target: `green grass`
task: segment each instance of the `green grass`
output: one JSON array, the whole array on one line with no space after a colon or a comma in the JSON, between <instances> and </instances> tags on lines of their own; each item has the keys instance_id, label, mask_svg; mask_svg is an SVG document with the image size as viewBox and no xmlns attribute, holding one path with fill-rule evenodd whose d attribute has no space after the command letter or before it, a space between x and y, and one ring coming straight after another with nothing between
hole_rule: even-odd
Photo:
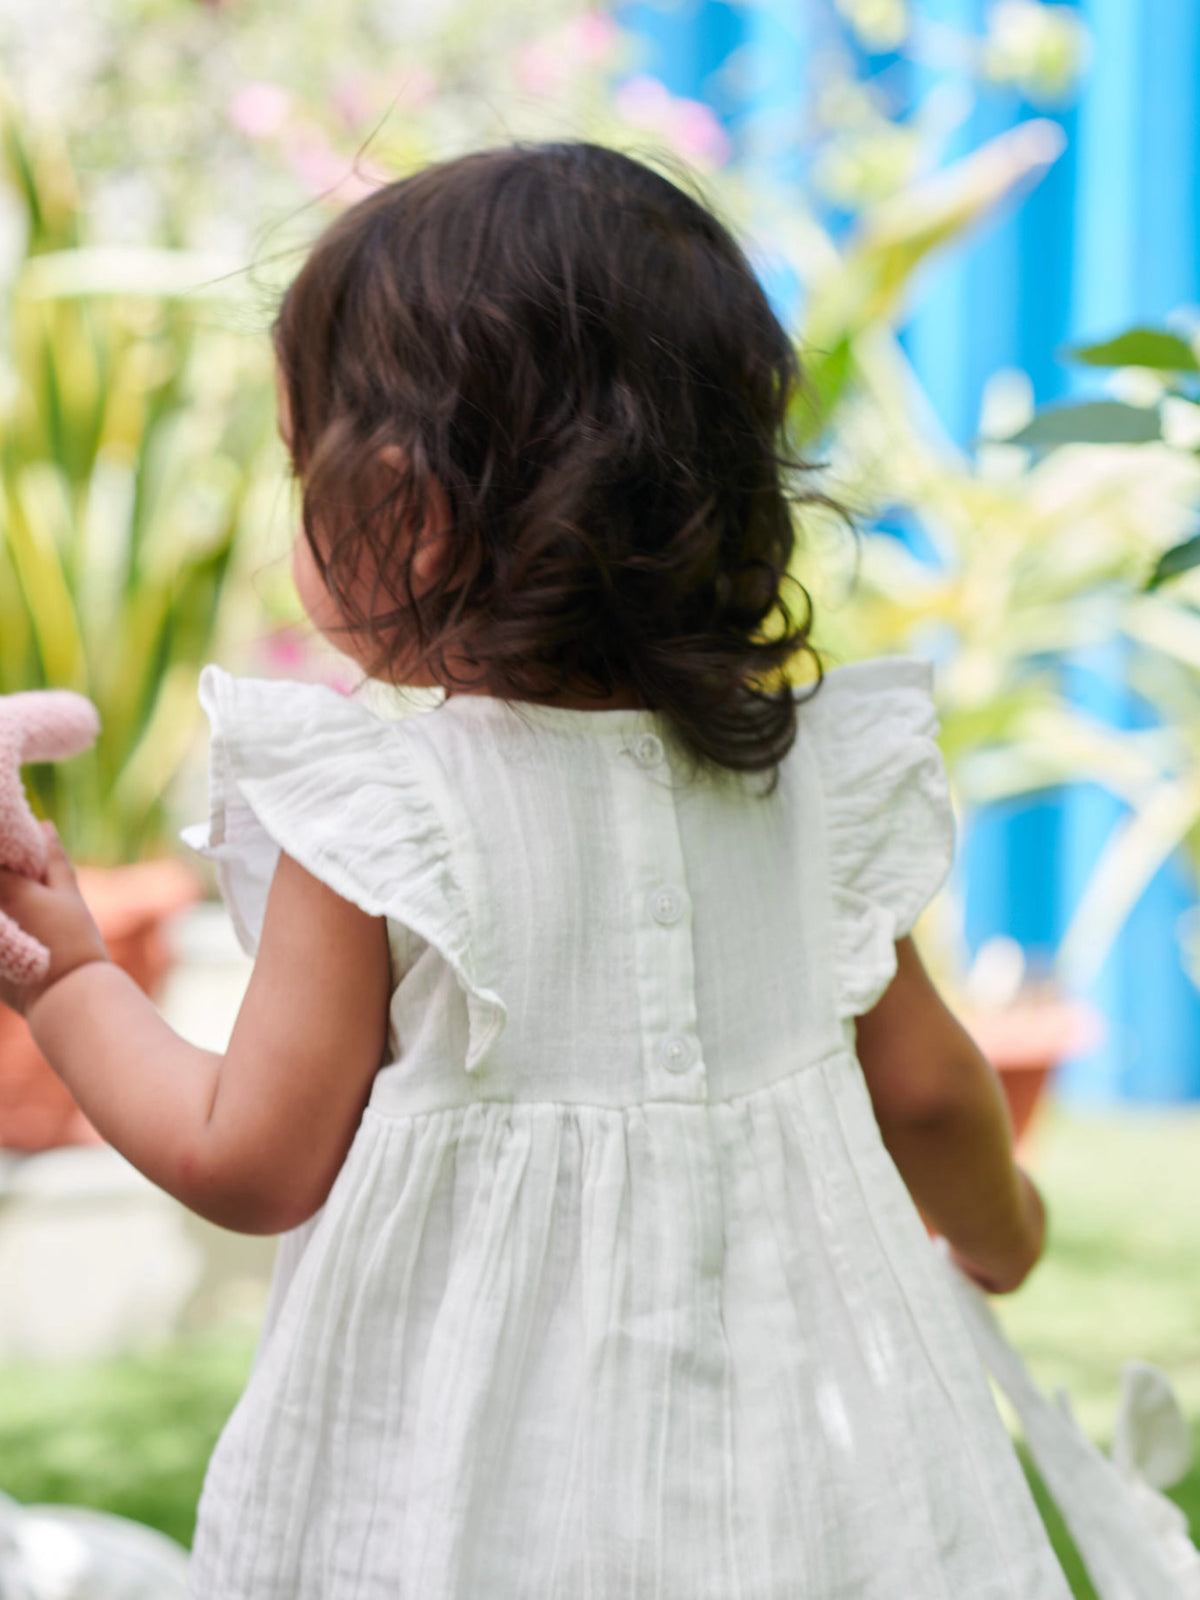
<instances>
[{"instance_id":1,"label":"green grass","mask_svg":"<svg viewBox=\"0 0 1200 1600\"><path fill-rule=\"evenodd\" d=\"M1023 1159L1044 1192L1049 1212L1048 1248L1042 1261L1019 1293L992 1301L1007 1334L1046 1394L1065 1387L1080 1426L1107 1452L1110 1447L1124 1361L1138 1357L1165 1370L1191 1422L1194 1456L1191 1472L1169 1495L1187 1514L1194 1539L1200 1530L1200 1233L1195 1222L1200 1189L1200 1109L1068 1114L1051 1102L1034 1126ZM1095 1600L1094 1590L1023 1449L1022 1459L1075 1596Z\"/></svg>"},{"instance_id":2,"label":"green grass","mask_svg":"<svg viewBox=\"0 0 1200 1600\"><path fill-rule=\"evenodd\" d=\"M1021 1291L992 1301L1006 1330L1046 1393L1064 1386L1083 1429L1108 1450L1124 1360L1138 1356L1166 1370L1189 1416L1200 1461L1200 1229L1195 1225L1200 1182L1200 1112L1087 1116L1050 1105L1023 1156L1047 1197L1051 1231L1047 1255ZM138 1519L190 1545L196 1504L208 1455L249 1371L254 1332L239 1324L209 1337L192 1336L160 1351L91 1364L0 1366L0 1487L23 1502L54 1501L88 1505ZM1096 1600L1064 1529L1022 1450L1034 1492L1076 1596ZM1200 1465L1171 1494L1200 1533Z\"/></svg>"},{"instance_id":3,"label":"green grass","mask_svg":"<svg viewBox=\"0 0 1200 1600\"><path fill-rule=\"evenodd\" d=\"M0 1368L0 1487L20 1502L70 1503L113 1512L157 1528L189 1547L193 1536L196 1506L209 1453L247 1377L253 1350L253 1334L242 1329L211 1338L194 1337L154 1352L98 1362L57 1365L13 1364Z\"/></svg>"}]
</instances>

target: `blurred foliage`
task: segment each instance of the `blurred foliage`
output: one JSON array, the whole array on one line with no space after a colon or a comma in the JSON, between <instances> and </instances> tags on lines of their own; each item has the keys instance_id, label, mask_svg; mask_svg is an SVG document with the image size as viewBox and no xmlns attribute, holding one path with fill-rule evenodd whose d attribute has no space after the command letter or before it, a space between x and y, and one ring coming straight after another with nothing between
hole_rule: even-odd
<instances>
[{"instance_id":1,"label":"blurred foliage","mask_svg":"<svg viewBox=\"0 0 1200 1600\"><path fill-rule=\"evenodd\" d=\"M964 453L943 435L894 336L880 321L851 336L842 367L841 405L827 439L833 482L867 529L849 554L819 537L804 569L817 598L818 641L834 659L901 651L934 659L944 751L957 797L964 808L1087 780L1101 785L1123 803L1124 813L1096 862L1056 955L1057 974L1068 987L1079 988L1096 976L1130 912L1167 858L1180 847L1200 873L1200 367L1194 341L1168 329L1134 328L1068 354L1087 366L1110 370L1111 397L1033 410L1027 378L1000 373L989 388L974 450ZM1075 703L1063 667L1099 651L1119 661L1125 685L1142 709L1134 726L1120 727ZM1184 966L1200 980L1200 937L1193 917L1180 928ZM945 979L958 964L944 901L938 960Z\"/></svg>"},{"instance_id":2,"label":"blurred foliage","mask_svg":"<svg viewBox=\"0 0 1200 1600\"><path fill-rule=\"evenodd\" d=\"M1106 378L1104 394L1033 410L1029 379L1017 372L996 373L985 397L978 438L964 450L947 437L896 338L925 255L950 245L1039 178L1063 148L1058 126L1032 118L955 163L942 161L945 145L989 84L1013 84L1033 104L1063 103L1088 67L1091 49L1079 15L1066 7L1011 0L991 8L981 38L934 23L923 8L876 0L836 0L866 49L894 51L926 69L934 85L917 105L897 102L891 74L856 71L835 55L815 108L813 188L851 215L842 239L781 206L773 227L803 288L798 336L811 381L795 417L797 437L828 466L824 482L861 530L851 543L834 520L809 512L796 572L816 600L817 641L829 662L898 651L933 659L944 749L956 798L963 809L1062 785L1096 782L1122 801L1124 814L1096 864L1055 959L1059 981L1078 990L1097 974L1126 919L1160 867L1179 847L1200 876L1200 330L1192 324L1131 328L1063 354ZM1105 654L1128 685L1136 726L1122 728L1078 705L1065 669ZM962 971L962 940L949 896L925 928L944 983ZM1200 912L1179 925L1185 965L1200 983Z\"/></svg>"},{"instance_id":3,"label":"blurred foliage","mask_svg":"<svg viewBox=\"0 0 1200 1600\"><path fill-rule=\"evenodd\" d=\"M1063 148L1057 126L1033 119L884 201L864 206L843 241L781 221L778 237L799 243L791 258L805 291L799 334L810 383L795 412L796 437L827 464L823 485L846 508L859 531L851 542L834 519L809 511L795 570L815 599L816 641L828 662L889 653L914 653L934 660L942 743L957 800L964 809L1076 782L1097 782L1124 803L1126 814L1097 863L1056 958L1057 976L1073 988L1096 974L1129 913L1162 863L1180 844L1200 868L1200 505L1200 363L1192 339L1169 329L1137 328L1067 354L1095 369L1114 369L1109 396L1033 411L1029 381L1021 372L999 373L987 389L977 440L965 451L946 436L896 337L914 277L928 253L948 246L1041 175ZM1063 665L1115 648L1131 690L1154 715L1122 728L1082 708L1070 693ZM962 967L961 934L946 896L927 932L942 982L954 983ZM1200 977L1200 937L1186 924L1184 959Z\"/></svg>"},{"instance_id":4,"label":"blurred foliage","mask_svg":"<svg viewBox=\"0 0 1200 1600\"><path fill-rule=\"evenodd\" d=\"M513 0L501 7L479 0L311 0L301 26L284 26L275 0L201 4L194 0L106 0L99 8L62 0L76 26L50 34L31 14L0 14L0 49L29 116L44 104L69 105L69 140L80 176L85 231L91 240L119 244L155 243L222 252L252 261L273 281L276 264L289 276L307 242L337 209L388 178L475 147L516 138L645 137L699 168L718 166L729 154L712 110L637 75L637 48L605 12L565 0Z\"/></svg>"},{"instance_id":5,"label":"blurred foliage","mask_svg":"<svg viewBox=\"0 0 1200 1600\"><path fill-rule=\"evenodd\" d=\"M515 136L650 140L664 154L710 168L728 156L714 113L633 74L620 98L612 75L636 62L608 17L538 0L499 9L472 0L437 8L326 2L306 10L305 27L281 28L276 7L254 0L227 9L177 0L112 0L103 13L77 6L72 27L50 30L0 11L0 40L12 79L0 102L4 186L0 241L11 245L0 406L0 693L51 685L76 688L97 702L104 732L92 753L29 773L35 808L53 817L72 855L102 865L169 849L171 783L200 733L195 681L206 659L247 657L256 634L276 633L261 655L295 673L297 604L283 573L262 568L288 548L290 494L276 438L268 327L276 297L314 237L340 208L392 176L448 154Z\"/></svg>"},{"instance_id":6,"label":"blurred foliage","mask_svg":"<svg viewBox=\"0 0 1200 1600\"><path fill-rule=\"evenodd\" d=\"M22 212L12 294L9 389L0 413L5 541L0 546L0 690L53 682L83 688L100 706L106 735L95 754L35 775L38 799L82 857L110 861L163 849L168 784L197 732L194 679L203 659L246 657L253 638L299 619L287 582L259 584L268 553L286 550L288 495L272 427L267 325L274 300L314 236L340 208L387 179L462 150L515 138L595 137L699 179L710 200L744 238L753 258L784 269L797 286L796 332L809 380L791 421L800 446L828 465L824 481L866 531L850 541L836 521L807 513L797 572L817 598L818 639L832 660L899 649L933 657L950 772L963 805L1091 777L1138 804L1165 774L1163 740L1119 733L1069 704L1055 666L1070 650L1120 637L1132 604L1169 603L1177 648L1200 652L1159 583L1188 563L1196 461L1157 434L1150 409L1121 395L1040 422L1067 437L1086 420L1097 443L1051 450L1019 430L1039 424L1018 392L997 386L973 456L946 440L895 340L923 268L1025 192L1062 152L1061 129L1036 117L949 164L943 154L977 92L1013 85L1033 104L1061 104L1088 65L1088 36L1069 8L1012 0L991 8L978 35L953 31L899 0L836 0L843 25L871 50L892 49L918 65L933 88L917 106L898 105L885 77L859 79L848 52L830 48L814 66L815 94L804 129L758 129L754 176L731 161L735 144L709 107L674 95L643 71L636 43L604 13L561 0L456 0L449 5L315 0L302 28L282 27L270 1L110 0L101 11L79 5L47 49L46 30L0 13L0 39L21 103L4 114L7 170ZM1187 348L1142 340L1080 359L1187 363ZM806 186L771 180L774 137L804 142ZM269 664L300 675L295 633L283 631ZM817 216L832 203L847 223L835 234ZM46 104L71 108L61 130L43 116Z\"/></svg>"},{"instance_id":7,"label":"blurred foliage","mask_svg":"<svg viewBox=\"0 0 1200 1600\"><path fill-rule=\"evenodd\" d=\"M216 1439L248 1377L255 1342L253 1333L237 1327L188 1338L163 1348L98 1361L63 1364L13 1363L0 1368L0 1483L20 1502L74 1504L111 1512L157 1528L190 1548L202 1479Z\"/></svg>"},{"instance_id":8,"label":"blurred foliage","mask_svg":"<svg viewBox=\"0 0 1200 1600\"><path fill-rule=\"evenodd\" d=\"M1084 443L1049 428L1032 442L1028 382L1020 374L1001 374L988 389L977 447L968 455L943 436L892 332L877 323L856 337L836 427L827 440L831 484L864 528L854 547L813 525L801 569L816 602L817 641L831 661L888 653L913 653L933 659L944 750L957 800L965 808L1087 780L1101 785L1125 804L1129 816L1098 863L1057 956L1058 975L1072 987L1094 975L1141 892L1175 845L1194 838L1200 811L1200 702L1194 675L1200 667L1200 623L1181 596L1165 594L1163 576L1191 559L1200 491L1200 460L1147 427L1098 443L1092 407L1075 410ZM1075 702L1063 664L1118 648L1127 681L1160 714L1161 725L1118 727ZM941 967L954 969L956 931L943 927Z\"/></svg>"},{"instance_id":9,"label":"blurred foliage","mask_svg":"<svg viewBox=\"0 0 1200 1600\"><path fill-rule=\"evenodd\" d=\"M1182 846L1195 874L1200 875L1200 587L1200 491L1194 486L1200 463L1200 327L1189 337L1165 327L1133 327L1104 342L1066 351L1075 361L1110 372L1110 386L1126 398L1041 410L1008 439L1047 461L1096 436L1095 413L1103 408L1117 442L1140 446L1125 453L1149 480L1172 474L1192 486L1184 517L1169 517L1155 531L1155 545L1140 566L1127 573L1116 623L1128 685L1153 714L1158 726L1125 742L1155 751L1149 772L1127 759L1124 785L1117 790L1129 808L1108 839L1064 939L1060 962L1076 980L1095 975L1123 922L1167 858ZM1200 950L1194 915L1181 928L1184 966L1200 984Z\"/></svg>"},{"instance_id":10,"label":"blurred foliage","mask_svg":"<svg viewBox=\"0 0 1200 1600\"><path fill-rule=\"evenodd\" d=\"M255 472L273 424L268 356L261 344L213 316L213 297L179 287L202 280L207 263L175 252L90 250L80 242L76 173L60 140L25 129L10 101L1 101L0 128L7 173L27 215L25 254L10 288L10 377L0 412L0 692L51 686L76 689L97 703L103 728L95 749L67 764L32 769L35 804L55 820L70 851L90 863L107 864L163 850L163 793L196 732L196 678L213 649L223 593L236 564L239 529L254 496Z\"/></svg>"}]
</instances>

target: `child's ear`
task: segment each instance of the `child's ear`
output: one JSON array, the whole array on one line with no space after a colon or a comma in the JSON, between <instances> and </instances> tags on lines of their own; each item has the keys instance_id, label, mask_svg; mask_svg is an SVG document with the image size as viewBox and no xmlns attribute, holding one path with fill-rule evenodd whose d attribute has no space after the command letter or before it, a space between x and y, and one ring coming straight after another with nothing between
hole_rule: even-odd
<instances>
[{"instance_id":1,"label":"child's ear","mask_svg":"<svg viewBox=\"0 0 1200 1600\"><path fill-rule=\"evenodd\" d=\"M449 550L444 535L450 523L450 512L448 500L439 482L431 478L429 485L429 507L425 523L417 534L413 558L413 576L424 584L431 582L448 560ZM399 474L407 470L407 456L400 445L386 445L379 452L379 458L384 467Z\"/></svg>"}]
</instances>

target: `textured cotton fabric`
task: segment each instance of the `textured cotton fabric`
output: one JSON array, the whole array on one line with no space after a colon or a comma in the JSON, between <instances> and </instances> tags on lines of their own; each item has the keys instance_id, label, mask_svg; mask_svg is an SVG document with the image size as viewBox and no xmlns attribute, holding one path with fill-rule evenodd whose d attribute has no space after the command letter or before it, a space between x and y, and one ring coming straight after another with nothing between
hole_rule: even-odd
<instances>
[{"instance_id":1,"label":"textured cotton fabric","mask_svg":"<svg viewBox=\"0 0 1200 1600\"><path fill-rule=\"evenodd\" d=\"M394 973L387 1055L355 1141L322 1212L283 1238L256 1366L208 1468L194 1548L192 1594L207 1600L1062 1600L1069 1596L970 1339L911 1200L882 1143L853 1045L853 1018L875 1002L895 972L895 945L945 877L954 834L925 665L897 658L835 669L799 712L799 735L769 796L761 774L690 777L666 718L647 710L587 711L462 696L394 718L320 687L203 673L200 696L213 724L211 823L184 836L211 855L243 947L254 951L279 849L388 926Z\"/></svg>"}]
</instances>

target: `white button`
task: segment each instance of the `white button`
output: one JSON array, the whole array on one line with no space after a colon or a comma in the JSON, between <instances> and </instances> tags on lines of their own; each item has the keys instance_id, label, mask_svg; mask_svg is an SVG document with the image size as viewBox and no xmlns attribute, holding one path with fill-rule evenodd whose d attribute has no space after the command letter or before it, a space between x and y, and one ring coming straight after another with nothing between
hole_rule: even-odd
<instances>
[{"instance_id":1,"label":"white button","mask_svg":"<svg viewBox=\"0 0 1200 1600\"><path fill-rule=\"evenodd\" d=\"M648 768L661 762L664 756L664 748L662 740L654 733L645 733L638 736L633 746L634 757L638 764L644 768Z\"/></svg>"},{"instance_id":2,"label":"white button","mask_svg":"<svg viewBox=\"0 0 1200 1600\"><path fill-rule=\"evenodd\" d=\"M659 1047L659 1057L664 1067L673 1072L683 1072L691 1066L695 1054L693 1042L684 1035L671 1035L662 1040Z\"/></svg>"},{"instance_id":3,"label":"white button","mask_svg":"<svg viewBox=\"0 0 1200 1600\"><path fill-rule=\"evenodd\" d=\"M671 886L661 886L650 894L650 911L655 920L664 925L674 924L682 915L684 910L684 900L682 894Z\"/></svg>"}]
</instances>

